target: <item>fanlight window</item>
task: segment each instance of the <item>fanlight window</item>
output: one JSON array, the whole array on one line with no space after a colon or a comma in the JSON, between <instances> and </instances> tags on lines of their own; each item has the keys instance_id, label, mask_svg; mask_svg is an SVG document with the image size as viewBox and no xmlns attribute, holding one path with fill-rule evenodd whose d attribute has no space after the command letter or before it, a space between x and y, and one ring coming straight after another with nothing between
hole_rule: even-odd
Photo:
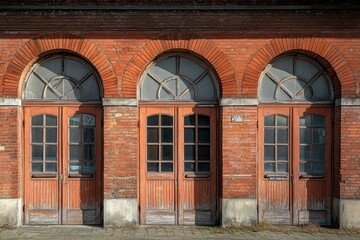
<instances>
[{"instance_id":1,"label":"fanlight window","mask_svg":"<svg viewBox=\"0 0 360 240\"><path fill-rule=\"evenodd\" d=\"M267 66L262 74L259 91L259 100L265 102L288 101L306 101L317 102L332 101L332 90L326 73L320 66L310 59L306 57L297 55L286 55L276 60Z\"/></svg>"},{"instance_id":2,"label":"fanlight window","mask_svg":"<svg viewBox=\"0 0 360 240\"><path fill-rule=\"evenodd\" d=\"M38 100L65 100L88 101L97 101L101 99L98 78L93 68L79 58L62 55L61 56L57 55L43 60L35 64L31 72L28 77L25 92L25 99Z\"/></svg>"},{"instance_id":3,"label":"fanlight window","mask_svg":"<svg viewBox=\"0 0 360 240\"><path fill-rule=\"evenodd\" d=\"M140 97L142 100L161 101L213 101L217 99L217 89L215 85L215 81L211 72L205 65L198 61L184 56L173 55L154 62L146 69L142 77L142 84L140 90Z\"/></svg>"}]
</instances>

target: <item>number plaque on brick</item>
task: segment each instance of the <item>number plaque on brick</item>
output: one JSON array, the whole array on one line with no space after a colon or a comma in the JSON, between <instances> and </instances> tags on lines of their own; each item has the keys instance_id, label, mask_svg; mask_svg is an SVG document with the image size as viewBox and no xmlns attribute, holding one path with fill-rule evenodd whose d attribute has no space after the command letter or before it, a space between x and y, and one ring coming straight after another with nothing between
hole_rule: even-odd
<instances>
[{"instance_id":1,"label":"number plaque on brick","mask_svg":"<svg viewBox=\"0 0 360 240\"><path fill-rule=\"evenodd\" d=\"M243 116L231 116L231 122L243 122Z\"/></svg>"}]
</instances>

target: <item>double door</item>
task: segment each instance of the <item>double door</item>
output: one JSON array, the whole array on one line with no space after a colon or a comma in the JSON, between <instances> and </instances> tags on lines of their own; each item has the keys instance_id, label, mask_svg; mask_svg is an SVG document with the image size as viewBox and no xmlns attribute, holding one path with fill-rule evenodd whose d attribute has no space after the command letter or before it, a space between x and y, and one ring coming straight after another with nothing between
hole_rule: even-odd
<instances>
[{"instance_id":1,"label":"double door","mask_svg":"<svg viewBox=\"0 0 360 240\"><path fill-rule=\"evenodd\" d=\"M214 225L217 221L217 175L216 112L216 108L180 107L144 107L140 108L140 224L169 224L192 225Z\"/></svg>"},{"instance_id":2,"label":"double door","mask_svg":"<svg viewBox=\"0 0 360 240\"><path fill-rule=\"evenodd\" d=\"M101 141L101 107L91 106L87 107L77 106L61 106L57 107L47 106L36 107L30 106L24 108L25 165L25 171L24 224L100 224L102 220L101 205L102 194L101 158Z\"/></svg>"},{"instance_id":3,"label":"double door","mask_svg":"<svg viewBox=\"0 0 360 240\"><path fill-rule=\"evenodd\" d=\"M272 107L267 106L259 108L259 143L260 147L259 178L259 221L277 224L295 225L316 222L322 225L329 225L331 221L331 170L332 134L331 107L326 106L312 107Z\"/></svg>"}]
</instances>

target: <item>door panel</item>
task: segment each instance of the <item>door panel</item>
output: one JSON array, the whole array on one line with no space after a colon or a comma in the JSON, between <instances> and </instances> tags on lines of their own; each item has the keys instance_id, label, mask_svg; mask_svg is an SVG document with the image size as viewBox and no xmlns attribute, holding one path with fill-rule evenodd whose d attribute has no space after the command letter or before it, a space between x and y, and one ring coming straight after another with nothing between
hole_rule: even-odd
<instances>
[{"instance_id":1,"label":"door panel","mask_svg":"<svg viewBox=\"0 0 360 240\"><path fill-rule=\"evenodd\" d=\"M173 146L174 133L174 122L175 110L172 108L162 108L158 109L142 108L140 110L141 131L140 140L141 148L140 146L141 164L140 168L141 182L141 224L175 224L177 215L176 202L177 195L175 181L176 167L174 163L175 149ZM171 149L169 154L163 149L167 147ZM165 167L172 164L172 168Z\"/></svg>"},{"instance_id":2,"label":"door panel","mask_svg":"<svg viewBox=\"0 0 360 240\"><path fill-rule=\"evenodd\" d=\"M216 224L217 179L216 172L216 111L212 109L189 108L160 107L156 108L140 108L140 177L141 193L140 191L141 224L167 224L210 225ZM161 120L165 115L172 118L172 125ZM163 135L172 131L171 138ZM156 115L158 120L153 122Z\"/></svg>"},{"instance_id":3,"label":"door panel","mask_svg":"<svg viewBox=\"0 0 360 240\"><path fill-rule=\"evenodd\" d=\"M208 108L179 108L178 113L179 131L179 159L178 163L179 181L179 224L192 225L216 225L216 199L217 187L216 174L217 170L216 159L216 110Z\"/></svg>"},{"instance_id":4,"label":"door panel","mask_svg":"<svg viewBox=\"0 0 360 240\"><path fill-rule=\"evenodd\" d=\"M322 225L331 225L331 109L327 108L296 108L293 115L297 116L294 120L294 138L299 139L299 143L294 146L294 162L297 162L294 166L294 224L306 224L310 222L316 222Z\"/></svg>"},{"instance_id":5,"label":"door panel","mask_svg":"<svg viewBox=\"0 0 360 240\"><path fill-rule=\"evenodd\" d=\"M64 111L63 135L64 142L63 153L64 160L62 163L62 167L64 174L62 207L63 224L101 224L101 143L101 112L100 108L85 107L75 108L67 107Z\"/></svg>"},{"instance_id":6,"label":"door panel","mask_svg":"<svg viewBox=\"0 0 360 240\"><path fill-rule=\"evenodd\" d=\"M101 181L101 108L91 107L26 107L24 111L25 127L25 206L24 212L25 216L25 224L101 224ZM72 156L71 151L72 142L74 138L80 139L79 147L81 159L80 163L89 169L88 165L93 166L90 173L82 170L77 171L69 171ZM92 126L79 126L80 131L75 131L71 138L69 123L69 117L74 115L92 116L96 120ZM87 148L90 148L91 160L84 160L84 155L87 159L89 155L85 153ZM55 125L53 120L49 127L47 122L51 120L49 116L56 116ZM43 122L39 121L39 116L43 116ZM86 137L92 141L86 140Z\"/></svg>"},{"instance_id":7,"label":"door panel","mask_svg":"<svg viewBox=\"0 0 360 240\"><path fill-rule=\"evenodd\" d=\"M30 109L26 108L24 112L26 121L25 140L25 174L26 178L25 183L25 200L25 223L30 224L58 224L60 216L59 211L59 198L60 194L59 187L59 175L58 171L59 167L58 161L59 152L55 149L55 160L48 161L48 156L47 151L50 146L62 145L59 141L59 129L57 128L59 121L59 108L36 108ZM55 124L50 123L49 118L55 119ZM55 165L55 170L47 167Z\"/></svg>"},{"instance_id":8,"label":"door panel","mask_svg":"<svg viewBox=\"0 0 360 240\"><path fill-rule=\"evenodd\" d=\"M292 199L290 185L291 173L289 173L289 165L292 164L288 161L279 161L279 153L278 149L284 146L288 146L290 141L290 136L287 142L277 138L280 135L283 129L289 126L290 112L288 108L277 108L275 109L259 109L259 126L263 126L259 130L259 138L262 146L260 153L261 164L259 170L259 216L262 222L263 221L275 224L291 224ZM288 119L287 123L281 124L278 122L278 117L284 117L279 119L287 118ZM285 170L280 167L285 163L289 163ZM289 160L290 154L288 150L287 156L287 160ZM291 134L288 131L288 136Z\"/></svg>"},{"instance_id":9,"label":"door panel","mask_svg":"<svg viewBox=\"0 0 360 240\"><path fill-rule=\"evenodd\" d=\"M323 107L281 107L271 108L259 108L259 135L261 148L260 153L259 182L259 215L260 221L268 222L278 224L306 224L310 222L316 222L322 225L330 225L331 211L331 108ZM278 169L270 169L266 165L273 162L271 157L272 151L269 151L269 146L274 145L279 145L278 139L278 135L274 134L276 144L267 144L269 132L267 124L267 116L275 115L289 116L288 147L288 172L279 172ZM275 164L279 164L279 151L274 151Z\"/></svg>"}]
</instances>

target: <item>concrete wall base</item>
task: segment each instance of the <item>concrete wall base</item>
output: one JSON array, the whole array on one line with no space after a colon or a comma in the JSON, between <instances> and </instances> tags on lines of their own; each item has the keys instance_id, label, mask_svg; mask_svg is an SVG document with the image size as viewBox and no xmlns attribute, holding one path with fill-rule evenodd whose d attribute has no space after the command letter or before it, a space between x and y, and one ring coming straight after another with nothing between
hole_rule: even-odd
<instances>
[{"instance_id":1,"label":"concrete wall base","mask_svg":"<svg viewBox=\"0 0 360 240\"><path fill-rule=\"evenodd\" d=\"M338 206L339 212L338 210L339 215L338 217L339 221L339 226L342 228L355 228L353 227L359 228L360 226L360 199L337 199L334 203L334 208L337 204Z\"/></svg>"},{"instance_id":2,"label":"concrete wall base","mask_svg":"<svg viewBox=\"0 0 360 240\"><path fill-rule=\"evenodd\" d=\"M125 198L121 199L104 199L104 227L118 227L137 224L138 214L138 203L137 199L132 199Z\"/></svg>"},{"instance_id":3,"label":"concrete wall base","mask_svg":"<svg viewBox=\"0 0 360 240\"><path fill-rule=\"evenodd\" d=\"M0 199L0 227L18 227L21 225L22 213L22 203L21 199Z\"/></svg>"},{"instance_id":4,"label":"concrete wall base","mask_svg":"<svg viewBox=\"0 0 360 240\"><path fill-rule=\"evenodd\" d=\"M257 203L256 199L246 199L240 198L242 199L222 199L222 227L231 226L246 226L253 225L257 224Z\"/></svg>"}]
</instances>

